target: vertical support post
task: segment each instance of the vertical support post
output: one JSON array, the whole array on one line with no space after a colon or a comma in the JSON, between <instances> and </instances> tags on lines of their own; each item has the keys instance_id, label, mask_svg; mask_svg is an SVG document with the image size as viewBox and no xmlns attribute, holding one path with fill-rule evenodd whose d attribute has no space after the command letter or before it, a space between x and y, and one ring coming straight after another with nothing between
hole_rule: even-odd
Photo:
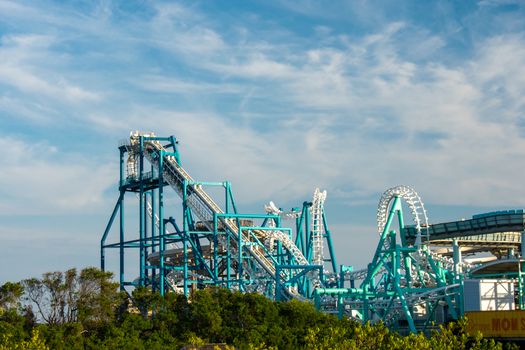
<instances>
[{"instance_id":1,"label":"vertical support post","mask_svg":"<svg viewBox=\"0 0 525 350\"><path fill-rule=\"evenodd\" d=\"M344 315L344 311L343 296L342 294L338 294L337 308L338 310L338 317L340 320L343 319Z\"/></svg>"},{"instance_id":2,"label":"vertical support post","mask_svg":"<svg viewBox=\"0 0 525 350\"><path fill-rule=\"evenodd\" d=\"M275 268L275 281L276 279L275 288L275 301L280 301L281 299L281 290L280 271L281 273L280 265L276 265Z\"/></svg>"},{"instance_id":3,"label":"vertical support post","mask_svg":"<svg viewBox=\"0 0 525 350\"><path fill-rule=\"evenodd\" d=\"M178 142L174 136L170 136L169 139L171 144L174 151L176 161L181 167L182 165L180 159L180 158L177 145L178 143Z\"/></svg>"},{"instance_id":4,"label":"vertical support post","mask_svg":"<svg viewBox=\"0 0 525 350\"><path fill-rule=\"evenodd\" d=\"M304 214L304 223L305 245L305 256L309 263L311 263L312 254L311 249L311 239L310 224L310 213L309 208L311 204L304 201L303 205L305 209Z\"/></svg>"},{"instance_id":5,"label":"vertical support post","mask_svg":"<svg viewBox=\"0 0 525 350\"><path fill-rule=\"evenodd\" d=\"M218 222L217 213L214 213L213 216L213 271L214 275L213 278L215 281L215 285L218 285L219 281L218 259Z\"/></svg>"},{"instance_id":6,"label":"vertical support post","mask_svg":"<svg viewBox=\"0 0 525 350\"><path fill-rule=\"evenodd\" d=\"M303 207L302 207L300 216L297 216L295 220L296 237L294 242L296 245L301 251L306 258L306 250L304 238L303 221L304 220L305 204L307 202L303 202ZM293 208L294 212L297 208Z\"/></svg>"},{"instance_id":7,"label":"vertical support post","mask_svg":"<svg viewBox=\"0 0 525 350\"><path fill-rule=\"evenodd\" d=\"M401 203L399 197L395 197L392 205L389 212L386 223L377 246L372 262L368 266L368 271L367 276L362 284L367 285L372 282L374 276L371 275L371 273L377 266L380 260L381 255L383 254L384 244L385 240L390 238L388 237L390 226L392 222L397 211L402 211Z\"/></svg>"},{"instance_id":8,"label":"vertical support post","mask_svg":"<svg viewBox=\"0 0 525 350\"><path fill-rule=\"evenodd\" d=\"M119 236L120 240L119 247L119 267L120 265L119 280L122 291L124 288L124 205L123 201L121 201L119 211L120 209L120 225Z\"/></svg>"},{"instance_id":9,"label":"vertical support post","mask_svg":"<svg viewBox=\"0 0 525 350\"><path fill-rule=\"evenodd\" d=\"M119 201L119 210L120 214L119 221L119 243L120 241L119 248L119 277L120 289L124 291L124 201L123 199ZM124 150L122 147L120 150L120 185L123 186L124 182Z\"/></svg>"},{"instance_id":10,"label":"vertical support post","mask_svg":"<svg viewBox=\"0 0 525 350\"><path fill-rule=\"evenodd\" d=\"M230 193L229 189L230 187L230 183L228 182L224 182L225 192L225 213L229 214L230 198Z\"/></svg>"},{"instance_id":11,"label":"vertical support post","mask_svg":"<svg viewBox=\"0 0 525 350\"><path fill-rule=\"evenodd\" d=\"M277 241L277 260L279 264L285 264L287 263L283 260L285 259L283 252L282 246L282 242L281 241ZM276 227L278 227L277 225Z\"/></svg>"},{"instance_id":12,"label":"vertical support post","mask_svg":"<svg viewBox=\"0 0 525 350\"><path fill-rule=\"evenodd\" d=\"M189 293L188 292L188 240L188 235L186 229L183 233L183 280L184 278L183 285L183 291L185 296L187 297Z\"/></svg>"},{"instance_id":13,"label":"vertical support post","mask_svg":"<svg viewBox=\"0 0 525 350\"><path fill-rule=\"evenodd\" d=\"M121 190L120 193L119 197L116 203L111 216L106 227L100 243L101 255L101 270L105 272L105 243L110 230L113 224L116 214L120 207L120 203L123 199L124 195L125 192Z\"/></svg>"},{"instance_id":14,"label":"vertical support post","mask_svg":"<svg viewBox=\"0 0 525 350\"><path fill-rule=\"evenodd\" d=\"M324 235L327 241L330 257L331 262L332 270L335 274L337 271L337 265L335 252L334 250L330 232L328 228L327 221L325 213L323 208L322 219L325 233Z\"/></svg>"},{"instance_id":15,"label":"vertical support post","mask_svg":"<svg viewBox=\"0 0 525 350\"><path fill-rule=\"evenodd\" d=\"M156 230L155 216L156 214L155 195L155 191L156 190L152 189L149 194L150 194L151 204L151 213L152 213L150 225L151 246L151 252L155 252L156 250L156 244L155 240Z\"/></svg>"},{"instance_id":16,"label":"vertical support post","mask_svg":"<svg viewBox=\"0 0 525 350\"><path fill-rule=\"evenodd\" d=\"M367 277L363 283L362 284L363 291L362 292L362 298L363 306L362 310L363 320L363 324L370 320L371 312L370 314L370 309L369 300L367 295L368 293L372 288L371 288L374 281L374 276L372 276L374 266L371 262L367 266Z\"/></svg>"},{"instance_id":17,"label":"vertical support post","mask_svg":"<svg viewBox=\"0 0 525 350\"><path fill-rule=\"evenodd\" d=\"M139 138L140 147L139 154L139 216L139 265L139 285L142 286L144 285L144 281L146 265L145 256L145 246L144 242L145 236L145 216L144 205L145 207L144 198L144 185L143 181L144 165L144 140L142 135Z\"/></svg>"},{"instance_id":18,"label":"vertical support post","mask_svg":"<svg viewBox=\"0 0 525 350\"><path fill-rule=\"evenodd\" d=\"M229 195L229 203L230 201L232 208L230 209L233 209L233 213L237 213L237 206L236 208L234 197L231 188L231 184L228 180L227 182L227 191Z\"/></svg>"},{"instance_id":19,"label":"vertical support post","mask_svg":"<svg viewBox=\"0 0 525 350\"><path fill-rule=\"evenodd\" d=\"M159 177L158 210L159 222L159 286L159 291L162 296L166 295L165 294L165 272L164 261L165 239L165 233L164 210L164 186L163 171L164 151L161 150L159 153L159 161L158 165L159 167L158 171Z\"/></svg>"},{"instance_id":20,"label":"vertical support post","mask_svg":"<svg viewBox=\"0 0 525 350\"><path fill-rule=\"evenodd\" d=\"M147 213L148 196L149 192L144 192L144 203L143 207L144 215L144 242L143 246L144 256L144 280L143 285L150 285L150 272L147 267L149 248L151 245L151 241L149 235L149 221ZM153 216L151 219L153 220Z\"/></svg>"},{"instance_id":21,"label":"vertical support post","mask_svg":"<svg viewBox=\"0 0 525 350\"><path fill-rule=\"evenodd\" d=\"M231 263L230 244L230 234L226 231L225 231L227 242L226 247L227 245L226 256L227 266L226 270L227 274L227 282L226 284L228 289L230 289L231 285Z\"/></svg>"},{"instance_id":22,"label":"vertical support post","mask_svg":"<svg viewBox=\"0 0 525 350\"><path fill-rule=\"evenodd\" d=\"M185 296L188 297L188 267L187 244L187 238L190 227L189 226L190 215L189 212L189 208L187 204L188 194L187 192L188 188L188 184L186 179L184 179L183 186L183 246L183 291Z\"/></svg>"},{"instance_id":23,"label":"vertical support post","mask_svg":"<svg viewBox=\"0 0 525 350\"><path fill-rule=\"evenodd\" d=\"M100 269L103 271L105 271L105 246L104 248L105 241L103 240L101 241L100 250Z\"/></svg>"},{"instance_id":24,"label":"vertical support post","mask_svg":"<svg viewBox=\"0 0 525 350\"><path fill-rule=\"evenodd\" d=\"M238 264L237 268L238 272L238 276L239 290L242 291L244 290L243 281L242 253L243 247L243 236L241 227L239 227L238 234Z\"/></svg>"},{"instance_id":25,"label":"vertical support post","mask_svg":"<svg viewBox=\"0 0 525 350\"><path fill-rule=\"evenodd\" d=\"M400 239L402 247L408 247L404 233L404 221L402 209L401 202L399 202L399 207L397 211L397 214L399 226L399 231ZM405 277L408 285L410 284L412 279L411 273L412 265L412 261L408 252L403 252L403 260L405 267Z\"/></svg>"},{"instance_id":26,"label":"vertical support post","mask_svg":"<svg viewBox=\"0 0 525 350\"><path fill-rule=\"evenodd\" d=\"M156 234L156 222L155 218L156 212L156 199L155 197L156 193L155 189L151 189L151 210L152 214L151 223L151 252L154 253L156 252L157 243ZM156 268L154 268L151 273L152 285L154 291L157 291L156 278ZM151 170L153 174L153 165L151 169Z\"/></svg>"},{"instance_id":27,"label":"vertical support post","mask_svg":"<svg viewBox=\"0 0 525 350\"><path fill-rule=\"evenodd\" d=\"M321 305L320 300L319 290L317 288L314 292L314 304L316 309L319 310L320 310Z\"/></svg>"},{"instance_id":28,"label":"vertical support post","mask_svg":"<svg viewBox=\"0 0 525 350\"><path fill-rule=\"evenodd\" d=\"M401 302L401 304L405 314L411 333L418 333L412 316L412 311L407 303L400 284L400 277L399 272L400 268L401 256L402 255L400 251L399 246L395 245L395 251L393 265L395 269L395 289Z\"/></svg>"},{"instance_id":29,"label":"vertical support post","mask_svg":"<svg viewBox=\"0 0 525 350\"><path fill-rule=\"evenodd\" d=\"M124 147L120 147L119 150L120 157L119 158L119 188L121 188L124 184L125 180L124 175L125 170L124 169L124 157L125 151Z\"/></svg>"}]
</instances>

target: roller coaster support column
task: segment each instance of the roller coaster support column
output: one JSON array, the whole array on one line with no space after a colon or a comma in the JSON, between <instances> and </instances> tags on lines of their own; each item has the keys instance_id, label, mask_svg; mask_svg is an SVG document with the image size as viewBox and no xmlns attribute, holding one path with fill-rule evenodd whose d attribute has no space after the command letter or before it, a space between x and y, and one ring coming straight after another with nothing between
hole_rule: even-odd
<instances>
[{"instance_id":1,"label":"roller coaster support column","mask_svg":"<svg viewBox=\"0 0 525 350\"><path fill-rule=\"evenodd\" d=\"M144 283L146 264L145 233L145 212L144 208L145 206L144 195L145 197L143 177L144 173L144 143L143 136L140 136L139 155L139 183L140 181L139 189L139 257L140 261L139 282L139 286L144 286Z\"/></svg>"},{"instance_id":2,"label":"roller coaster support column","mask_svg":"<svg viewBox=\"0 0 525 350\"><path fill-rule=\"evenodd\" d=\"M243 240L242 227L240 227L238 231L238 255L237 259L238 261L237 272L237 276L238 280L239 290L243 292L245 289L244 290L243 277L243 259L242 255L243 247Z\"/></svg>"},{"instance_id":3,"label":"roller coaster support column","mask_svg":"<svg viewBox=\"0 0 525 350\"><path fill-rule=\"evenodd\" d=\"M298 246L305 258L310 262L312 258L311 249L310 211L313 203L305 201L303 204L301 215L296 220L296 230L297 234L295 242L296 246ZM310 283L303 284L303 293L306 295L310 295Z\"/></svg>"},{"instance_id":4,"label":"roller coaster support column","mask_svg":"<svg viewBox=\"0 0 525 350\"><path fill-rule=\"evenodd\" d=\"M218 235L219 234L218 229L218 222L217 213L213 213L213 264L212 269L213 267L213 273L217 282L218 282L219 278L219 271L218 244L219 240ZM229 288L229 281L227 281L227 288ZM229 269L229 266L226 267Z\"/></svg>"},{"instance_id":5,"label":"roller coaster support column","mask_svg":"<svg viewBox=\"0 0 525 350\"><path fill-rule=\"evenodd\" d=\"M368 293L376 291L375 280L376 275L384 265L385 261L381 256L391 253L385 250L385 242L390 239L389 234L390 227L397 211L402 211L400 198L396 196L393 203L386 221L386 223L381 234L373 260L368 266L368 272L365 279L361 285L363 292L363 305L362 312L364 321L368 321L370 316L370 309ZM392 272L392 278L393 276L397 270ZM396 247L390 245L390 249ZM393 263L391 268L395 268Z\"/></svg>"},{"instance_id":6,"label":"roller coaster support column","mask_svg":"<svg viewBox=\"0 0 525 350\"><path fill-rule=\"evenodd\" d=\"M324 211L323 209L322 217L322 221L324 228L324 236L327 241L332 269L332 270L335 274L337 271L337 267L336 256L333 247L333 245L329 228L328 228L326 216Z\"/></svg>"},{"instance_id":7,"label":"roller coaster support column","mask_svg":"<svg viewBox=\"0 0 525 350\"><path fill-rule=\"evenodd\" d=\"M101 270L105 272L105 243L111 227L113 223L117 213L121 207L121 203L123 199L124 193L124 191L121 191L118 199L116 203L113 211L104 232L103 236L101 240Z\"/></svg>"},{"instance_id":8,"label":"roller coaster support column","mask_svg":"<svg viewBox=\"0 0 525 350\"><path fill-rule=\"evenodd\" d=\"M310 223L311 221L310 216L310 212L309 208L312 206L312 202L305 202L303 203L304 211L305 229L304 233L305 237L305 243L303 255L306 257L309 262L311 262L312 257L311 250L311 230Z\"/></svg>"},{"instance_id":9,"label":"roller coaster support column","mask_svg":"<svg viewBox=\"0 0 525 350\"><path fill-rule=\"evenodd\" d=\"M105 253L105 249L110 248L117 248L119 252L119 279L120 289L124 290L126 285L136 285L134 282L125 281L125 252L127 248L141 248L141 253L144 254L146 247L145 242L141 239L131 241L131 240L126 241L125 236L125 218L124 201L125 193L129 191L137 192L129 188L130 182L136 180L135 175L125 178L125 156L126 152L131 151L131 145L123 144L119 146L119 197L114 208L101 240L101 269L106 269ZM118 211L119 213L119 232L117 242L108 244L106 242L109 233L116 217ZM145 269L143 265L144 257L139 268L142 273L142 278L139 283L144 283L144 273Z\"/></svg>"},{"instance_id":10,"label":"roller coaster support column","mask_svg":"<svg viewBox=\"0 0 525 350\"><path fill-rule=\"evenodd\" d=\"M154 217L156 212L155 189L151 189L151 215L152 213L151 222L151 252L154 253L156 252L156 224L155 219ZM156 269L152 269L151 274L151 279L154 291L155 289L156 291ZM153 172L153 165L151 168L152 174ZM160 237L160 232L159 235Z\"/></svg>"},{"instance_id":11,"label":"roller coaster support column","mask_svg":"<svg viewBox=\"0 0 525 350\"><path fill-rule=\"evenodd\" d=\"M296 234L295 244L301 251L304 256L307 257L307 251L309 227L309 219L308 214L309 210L307 209L312 205L311 201L310 203L305 201L302 208L301 215L296 218Z\"/></svg>"},{"instance_id":12,"label":"roller coaster support column","mask_svg":"<svg viewBox=\"0 0 525 350\"><path fill-rule=\"evenodd\" d=\"M188 263L187 240L187 234L190 230L190 225L193 226L192 222L190 223L191 218L191 214L190 209L187 202L188 198L188 185L187 180L184 180L183 185L183 232L185 233L183 236L183 292L186 297L188 296Z\"/></svg>"},{"instance_id":13,"label":"roller coaster support column","mask_svg":"<svg viewBox=\"0 0 525 350\"><path fill-rule=\"evenodd\" d=\"M165 294L165 263L164 259L165 243L165 231L164 208L164 182L163 171L164 151L160 151L158 166L159 186L159 191L158 196L159 204L158 212L159 222L159 291L162 296L166 295Z\"/></svg>"},{"instance_id":14,"label":"roller coaster support column","mask_svg":"<svg viewBox=\"0 0 525 350\"><path fill-rule=\"evenodd\" d=\"M180 164L180 160L177 148L177 142L173 136L166 138L161 138L132 133L130 143L124 142L119 145L119 170L120 174L119 183L119 196L101 240L101 268L106 269L106 248L113 248L119 251L119 279L121 291L126 286L141 286L150 285L163 295L166 291L166 277L170 267L165 265L166 243L173 240L165 234L164 205L164 194L163 189L167 184L165 176L166 156L172 157ZM124 201L126 192L131 192L137 195L139 204L139 227L134 238L126 237L125 230L125 209ZM138 269L138 279L134 281L125 281L125 252L130 249L138 249L139 264ZM117 211L120 215L119 232L112 243L107 243L112 226L117 216ZM151 265L148 258L149 253L158 255L159 264ZM148 147L160 141L170 143L161 147L157 153L154 148ZM146 161L152 159L156 160L151 165L151 172L145 172ZM168 148L171 152L166 151L164 147ZM151 223L151 235L149 227Z\"/></svg>"},{"instance_id":15,"label":"roller coaster support column","mask_svg":"<svg viewBox=\"0 0 525 350\"><path fill-rule=\"evenodd\" d=\"M411 267L412 261L408 252L403 252L404 263L406 267L405 272L405 278L407 282L407 283L411 283L412 276L411 275ZM404 226L404 220L402 210L397 210L397 215L399 224L400 234L401 245L404 247L407 247L406 239L404 235L402 234ZM396 244L395 241L395 236L394 239L394 245Z\"/></svg>"},{"instance_id":16,"label":"roller coaster support column","mask_svg":"<svg viewBox=\"0 0 525 350\"><path fill-rule=\"evenodd\" d=\"M119 220L120 222L119 229L119 243L120 241L119 250L119 277L120 289L124 291L124 223L125 219L124 212L124 203L123 198L120 200L119 207L120 216ZM124 148L119 148L120 152L120 186L123 186L124 182Z\"/></svg>"},{"instance_id":17,"label":"roller coaster support column","mask_svg":"<svg viewBox=\"0 0 525 350\"><path fill-rule=\"evenodd\" d=\"M395 275L394 280L395 290L399 298L407 321L410 329L412 333L417 333L414 321L412 315L412 311L409 307L406 300L404 293L401 287L401 278L400 274L401 268L401 259L402 255L407 256L407 251L403 249L403 255L401 252L400 246L395 244L395 240L396 236L395 232L392 232L392 241L395 247L395 254L393 251L392 258L392 265L395 266ZM399 228L402 230L402 227Z\"/></svg>"},{"instance_id":18,"label":"roller coaster support column","mask_svg":"<svg viewBox=\"0 0 525 350\"><path fill-rule=\"evenodd\" d=\"M368 270L367 276L362 285L367 285L371 283L375 275L379 270L383 264L381 260L381 256L383 253L383 247L385 243L385 240L387 240L390 226L394 218L396 211L402 211L401 204L399 197L395 197L388 216L386 223L382 232L380 238L372 263L368 265Z\"/></svg>"}]
</instances>

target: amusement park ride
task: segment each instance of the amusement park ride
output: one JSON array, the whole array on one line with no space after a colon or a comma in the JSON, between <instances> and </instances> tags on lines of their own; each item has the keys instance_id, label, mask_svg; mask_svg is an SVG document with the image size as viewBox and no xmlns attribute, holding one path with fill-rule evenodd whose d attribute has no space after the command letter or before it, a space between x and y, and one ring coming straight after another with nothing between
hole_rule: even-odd
<instances>
[{"instance_id":1,"label":"amusement park ride","mask_svg":"<svg viewBox=\"0 0 525 350\"><path fill-rule=\"evenodd\" d=\"M523 270L525 250L521 245L525 229L525 215L521 209L478 215L469 220L430 225L422 200L412 187L399 186L388 189L380 199L377 215L379 240L373 259L366 269L358 270L343 265L338 267L324 210L326 191L315 190L313 200L285 213L271 202L265 206L265 214L243 214L238 211L229 182L197 182L183 169L176 137L158 137L151 133L132 132L129 140L120 145L120 177L118 198L101 240L101 268L105 269L107 248L119 250L119 279L121 288L145 285L164 294L170 292L189 294L191 290L214 286L247 292L259 292L274 300L296 299L314 302L318 309L363 322L376 322L380 320L392 328L414 332L428 330L433 324L459 318L472 306L465 300L475 294L482 299L479 309L525 309L524 280ZM181 198L182 222L177 221L166 212L166 198L174 192ZM126 199L138 202L138 228L128 229L124 208ZM130 256L139 258L138 276L126 280L125 269ZM111 244L107 242L116 217L119 216L118 235ZM219 204L204 190L211 187L220 188ZM414 224L405 226L403 206L409 209ZM479 252L491 256L472 260L463 259L462 255L479 256ZM508 287L506 297L495 291L505 282ZM482 284L492 286L483 295L479 295ZM293 221L294 230L285 226L282 221Z\"/></svg>"}]
</instances>

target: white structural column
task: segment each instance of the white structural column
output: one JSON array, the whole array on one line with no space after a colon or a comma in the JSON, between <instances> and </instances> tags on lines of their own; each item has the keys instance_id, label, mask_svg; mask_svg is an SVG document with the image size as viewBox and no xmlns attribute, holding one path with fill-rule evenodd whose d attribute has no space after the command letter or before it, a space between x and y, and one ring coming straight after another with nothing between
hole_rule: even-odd
<instances>
[{"instance_id":1,"label":"white structural column","mask_svg":"<svg viewBox=\"0 0 525 350\"><path fill-rule=\"evenodd\" d=\"M324 261L323 246L324 248L324 232L323 217L324 203L327 194L326 190L322 192L317 187L314 193L313 200L311 209L312 235L312 246L313 250L312 263L315 265L323 265Z\"/></svg>"}]
</instances>

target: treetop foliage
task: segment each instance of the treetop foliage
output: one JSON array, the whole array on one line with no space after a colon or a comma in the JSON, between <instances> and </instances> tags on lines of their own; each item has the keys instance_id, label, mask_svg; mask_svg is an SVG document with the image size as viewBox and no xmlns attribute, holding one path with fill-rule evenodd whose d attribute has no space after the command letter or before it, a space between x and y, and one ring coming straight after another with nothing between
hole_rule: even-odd
<instances>
[{"instance_id":1,"label":"treetop foliage","mask_svg":"<svg viewBox=\"0 0 525 350\"><path fill-rule=\"evenodd\" d=\"M0 287L0 349L37 349L167 349L196 348L211 343L222 349L452 349L503 349L503 345L484 338L479 334L472 336L467 335L465 320L445 325L430 335L412 334L404 337L387 329L384 325L362 325L347 319L339 320L334 316L319 312L311 304L294 300L286 302L274 302L259 294L248 294L216 288L194 291L187 300L183 295L169 293L163 297L146 288L141 287L134 289L131 295L118 291L118 285L112 281L112 274L88 267L78 273L74 268L65 272L53 272L17 283L7 283Z\"/></svg>"}]
</instances>

